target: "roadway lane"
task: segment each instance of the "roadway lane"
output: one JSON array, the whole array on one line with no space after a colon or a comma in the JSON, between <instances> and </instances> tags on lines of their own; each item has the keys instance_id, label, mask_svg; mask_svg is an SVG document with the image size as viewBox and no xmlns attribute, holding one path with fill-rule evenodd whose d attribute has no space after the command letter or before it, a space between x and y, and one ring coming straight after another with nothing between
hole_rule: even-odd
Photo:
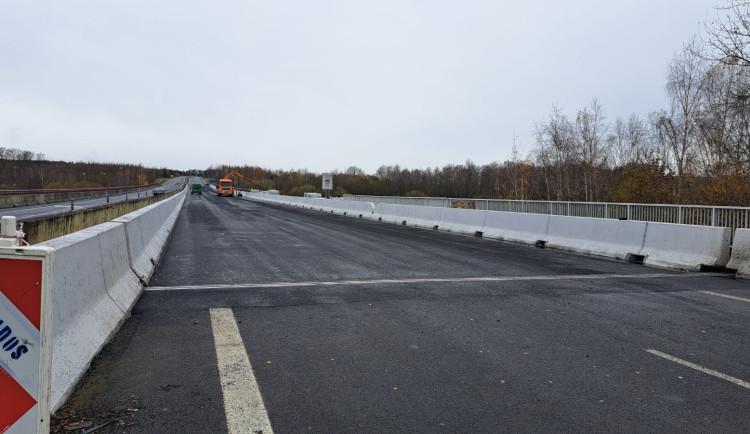
<instances>
[{"instance_id":1,"label":"roadway lane","mask_svg":"<svg viewBox=\"0 0 750 434\"><path fill-rule=\"evenodd\" d=\"M7 216L15 216L19 221L65 213L70 211L70 201L64 201L39 205L34 205L11 208L4 208L0 209L0 214ZM75 199L75 210L81 210L106 205L107 201L106 197L95 197L97 198ZM113 203L121 202L134 199L140 197L152 196L152 190L148 190L143 192L132 192L127 194L119 194L110 196L109 201ZM178 177L167 181L163 185L168 193L180 188L184 182L185 177Z\"/></svg>"},{"instance_id":2,"label":"roadway lane","mask_svg":"<svg viewBox=\"0 0 750 434\"><path fill-rule=\"evenodd\" d=\"M153 279L125 325L97 359L65 408L58 415L58 430L84 419L96 426L111 422L96 432L224 432L260 390L263 404L247 414L261 427L266 414L275 432L533 432L537 431L618 432L737 432L750 430L750 284L725 277L669 271L574 254L331 215L203 193L188 197ZM236 364L225 365L239 347L242 353ZM246 354L258 387L241 361ZM232 341L231 327L236 327L242 340Z\"/></svg>"}]
</instances>

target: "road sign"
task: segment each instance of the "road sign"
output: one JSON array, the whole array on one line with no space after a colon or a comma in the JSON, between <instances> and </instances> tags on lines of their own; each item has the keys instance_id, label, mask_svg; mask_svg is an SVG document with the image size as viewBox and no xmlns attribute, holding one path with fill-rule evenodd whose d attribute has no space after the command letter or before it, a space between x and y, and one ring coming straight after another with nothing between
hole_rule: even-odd
<instances>
[{"instance_id":1,"label":"road sign","mask_svg":"<svg viewBox=\"0 0 750 434\"><path fill-rule=\"evenodd\" d=\"M322 174L322 189L325 190L332 190L333 188L333 175L329 173L325 173L327 174Z\"/></svg>"},{"instance_id":2,"label":"road sign","mask_svg":"<svg viewBox=\"0 0 750 434\"><path fill-rule=\"evenodd\" d=\"M51 364L52 346L52 298L54 255L54 249L37 247L25 248L0 248L0 345L0 412L0 433L49 433Z\"/></svg>"}]
</instances>

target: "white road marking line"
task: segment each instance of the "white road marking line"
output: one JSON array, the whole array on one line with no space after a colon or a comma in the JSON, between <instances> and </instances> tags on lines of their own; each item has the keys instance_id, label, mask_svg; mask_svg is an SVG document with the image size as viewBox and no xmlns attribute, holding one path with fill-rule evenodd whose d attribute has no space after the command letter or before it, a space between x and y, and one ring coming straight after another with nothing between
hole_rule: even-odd
<instances>
[{"instance_id":1,"label":"white road marking line","mask_svg":"<svg viewBox=\"0 0 750 434\"><path fill-rule=\"evenodd\" d=\"M563 275L541 276L499 276L456 278L425 278L401 279L353 280L329 281L295 282L245 283L229 284L186 285L174 286L153 286L143 288L148 291L189 290L236 289L276 288L297 287L353 285L394 284L425 283L446 283L479 282L526 281L578 280L624 279L706 277L726 276L722 273L682 273L678 274L656 273L648 274L610 274L588 275Z\"/></svg>"},{"instance_id":2,"label":"white road marking line","mask_svg":"<svg viewBox=\"0 0 750 434\"><path fill-rule=\"evenodd\" d=\"M230 433L255 433L272 434L273 432L251 365L234 317L232 310L227 308L210 309L210 314L216 350L218 366L222 388L228 429Z\"/></svg>"},{"instance_id":3,"label":"white road marking line","mask_svg":"<svg viewBox=\"0 0 750 434\"><path fill-rule=\"evenodd\" d=\"M750 299L720 293L709 291L698 291L707 294L725 298L733 300L746 302L750 303Z\"/></svg>"},{"instance_id":4,"label":"white road marking line","mask_svg":"<svg viewBox=\"0 0 750 434\"><path fill-rule=\"evenodd\" d=\"M705 367L689 362L667 354L653 349L647 349L646 351L651 354L696 370L716 377L730 382L745 388L750 389L750 383L742 380Z\"/></svg>"}]
</instances>

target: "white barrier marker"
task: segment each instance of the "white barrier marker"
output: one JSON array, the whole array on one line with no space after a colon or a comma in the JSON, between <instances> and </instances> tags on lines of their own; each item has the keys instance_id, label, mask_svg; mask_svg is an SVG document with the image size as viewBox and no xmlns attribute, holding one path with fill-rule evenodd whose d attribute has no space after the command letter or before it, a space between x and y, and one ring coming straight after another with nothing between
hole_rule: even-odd
<instances>
[{"instance_id":1,"label":"white barrier marker","mask_svg":"<svg viewBox=\"0 0 750 434\"><path fill-rule=\"evenodd\" d=\"M649 353L665 359L682 365L704 373L730 382L745 388L750 389L750 383L742 380L722 373L678 358L653 349L645 350Z\"/></svg>"},{"instance_id":2,"label":"white barrier marker","mask_svg":"<svg viewBox=\"0 0 750 434\"><path fill-rule=\"evenodd\" d=\"M699 291L702 292L702 293L720 297L729 299L737 301L741 301L750 303L750 299L720 293L709 291Z\"/></svg>"},{"instance_id":3,"label":"white barrier marker","mask_svg":"<svg viewBox=\"0 0 750 434\"><path fill-rule=\"evenodd\" d=\"M210 313L222 389L228 429L230 433L258 433L269 434L273 432L251 365L234 317L232 310L227 308L210 309Z\"/></svg>"},{"instance_id":4,"label":"white barrier marker","mask_svg":"<svg viewBox=\"0 0 750 434\"><path fill-rule=\"evenodd\" d=\"M0 433L49 433L51 360L52 356L52 292L54 253L53 249L28 248L0 248L0 335Z\"/></svg>"}]
</instances>

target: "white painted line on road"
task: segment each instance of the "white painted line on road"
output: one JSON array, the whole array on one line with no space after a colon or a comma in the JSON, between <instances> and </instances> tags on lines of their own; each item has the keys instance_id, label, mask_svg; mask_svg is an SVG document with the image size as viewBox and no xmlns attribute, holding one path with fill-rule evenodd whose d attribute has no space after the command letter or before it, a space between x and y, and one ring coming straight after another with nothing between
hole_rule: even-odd
<instances>
[{"instance_id":1,"label":"white painted line on road","mask_svg":"<svg viewBox=\"0 0 750 434\"><path fill-rule=\"evenodd\" d=\"M295 287L359 285L394 284L427 283L448 283L481 282L526 281L582 280L627 279L681 278L690 277L711 277L726 276L721 273L681 273L677 274L659 273L651 273L649 274L609 274L587 275L562 275L540 276L497 276L453 278L425 278L403 279L353 280L329 281L297 282L242 283L232 284L185 285L173 286L153 286L143 288L148 291L189 290L238 289L278 288Z\"/></svg>"},{"instance_id":2,"label":"white painted line on road","mask_svg":"<svg viewBox=\"0 0 750 434\"><path fill-rule=\"evenodd\" d=\"M225 411L229 433L255 433L272 434L273 432L251 365L234 317L232 310L227 308L210 309L210 314L217 357L218 366L223 394Z\"/></svg>"},{"instance_id":3,"label":"white painted line on road","mask_svg":"<svg viewBox=\"0 0 750 434\"><path fill-rule=\"evenodd\" d=\"M649 353L693 369L713 376L730 382L745 388L750 389L750 383L742 380L722 373L678 358L653 349L645 350Z\"/></svg>"},{"instance_id":4,"label":"white painted line on road","mask_svg":"<svg viewBox=\"0 0 750 434\"><path fill-rule=\"evenodd\" d=\"M725 298L737 301L741 301L750 303L750 299L720 293L709 291L698 291L702 293L711 295Z\"/></svg>"}]
</instances>

